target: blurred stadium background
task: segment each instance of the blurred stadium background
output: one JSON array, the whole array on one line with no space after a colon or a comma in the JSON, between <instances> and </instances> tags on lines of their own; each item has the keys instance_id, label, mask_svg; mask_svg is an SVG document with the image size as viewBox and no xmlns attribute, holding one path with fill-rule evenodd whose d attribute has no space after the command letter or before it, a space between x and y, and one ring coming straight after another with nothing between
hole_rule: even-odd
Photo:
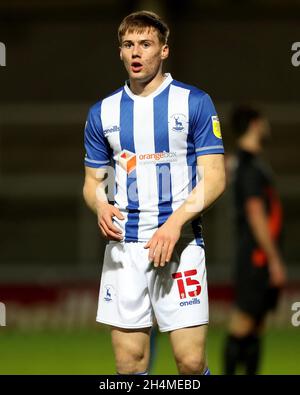
<instances>
[{"instance_id":1,"label":"blurred stadium background","mask_svg":"<svg viewBox=\"0 0 300 395\"><path fill-rule=\"evenodd\" d=\"M234 146L228 120L232 105L244 102L259 105L272 122L273 138L267 153L275 173L285 212L285 257L288 267L289 282L282 296L278 310L269 320L261 370L263 374L300 374L299 329L291 324L292 303L300 301L300 256L299 241L300 211L300 157L299 152L300 110L300 68L291 65L292 44L300 40L300 2L296 0L250 0L241 2L234 0L139 1L119 0L0 0L0 41L6 45L7 66L0 68L0 301L6 305L6 326L0 327L0 373L114 374L114 366L108 331L94 322L104 243L100 238L95 219L85 206L82 198L83 170L83 129L88 108L100 98L119 87L127 77L119 60L116 30L121 19L130 12L139 9L150 9L163 15L171 27L171 55L166 68L177 79L196 85L210 94L219 112L227 153L233 152ZM232 294L231 281L234 236L230 189L204 217L208 267L211 322L208 343L208 354L213 373L221 373L221 354ZM176 373L166 335L159 335L157 357L153 372L159 374Z\"/></svg>"}]
</instances>

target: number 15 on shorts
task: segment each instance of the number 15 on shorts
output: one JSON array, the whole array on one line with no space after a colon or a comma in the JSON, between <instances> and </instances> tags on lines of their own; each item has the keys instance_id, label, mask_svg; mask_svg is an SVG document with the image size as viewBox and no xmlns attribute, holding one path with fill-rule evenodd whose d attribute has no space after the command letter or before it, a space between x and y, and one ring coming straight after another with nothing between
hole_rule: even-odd
<instances>
[{"instance_id":1,"label":"number 15 on shorts","mask_svg":"<svg viewBox=\"0 0 300 395\"><path fill-rule=\"evenodd\" d=\"M201 287L199 281L194 278L197 274L197 269L192 269L194 270L189 270L182 272L177 272L172 274L172 278L176 280L178 288L180 299L184 299L188 297L187 296L186 292L187 292L189 297L195 297L199 295L201 291ZM193 290L190 289L186 291L186 286L187 287L192 287L190 286L194 286Z\"/></svg>"}]
</instances>

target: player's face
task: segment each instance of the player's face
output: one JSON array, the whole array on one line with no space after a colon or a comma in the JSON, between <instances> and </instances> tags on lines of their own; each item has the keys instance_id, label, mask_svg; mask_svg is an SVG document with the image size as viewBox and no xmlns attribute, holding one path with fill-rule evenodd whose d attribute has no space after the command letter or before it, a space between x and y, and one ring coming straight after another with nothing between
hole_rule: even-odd
<instances>
[{"instance_id":1,"label":"player's face","mask_svg":"<svg viewBox=\"0 0 300 395\"><path fill-rule=\"evenodd\" d=\"M141 32L132 32L130 33L126 32L122 39L120 50L120 57L124 64L129 76L130 80L134 80L137 82L145 83L153 79L161 71L162 61L168 57L169 50L167 45L162 44L159 40L158 35L156 30L152 28L148 28Z\"/></svg>"}]
</instances>

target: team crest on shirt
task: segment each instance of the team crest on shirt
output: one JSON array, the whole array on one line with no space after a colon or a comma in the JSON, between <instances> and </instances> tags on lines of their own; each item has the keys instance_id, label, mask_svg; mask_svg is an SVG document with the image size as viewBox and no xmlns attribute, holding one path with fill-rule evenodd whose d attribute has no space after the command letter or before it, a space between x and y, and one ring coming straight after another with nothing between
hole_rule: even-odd
<instances>
[{"instance_id":1,"label":"team crest on shirt","mask_svg":"<svg viewBox=\"0 0 300 395\"><path fill-rule=\"evenodd\" d=\"M170 117L170 121L172 131L177 132L182 132L186 131L187 127L187 122L186 117L185 115L181 113L176 113L178 114L174 114Z\"/></svg>"},{"instance_id":2,"label":"team crest on shirt","mask_svg":"<svg viewBox=\"0 0 300 395\"><path fill-rule=\"evenodd\" d=\"M106 302L110 302L113 301L113 297L115 296L115 292L113 286L108 284L104 286L104 299Z\"/></svg>"}]
</instances>

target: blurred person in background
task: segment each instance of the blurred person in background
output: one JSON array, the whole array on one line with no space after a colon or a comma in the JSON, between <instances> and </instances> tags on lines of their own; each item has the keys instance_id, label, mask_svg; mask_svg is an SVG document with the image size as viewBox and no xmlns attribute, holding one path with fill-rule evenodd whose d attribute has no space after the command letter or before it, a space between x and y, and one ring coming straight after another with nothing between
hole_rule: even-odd
<instances>
[{"instance_id":1,"label":"blurred person in background","mask_svg":"<svg viewBox=\"0 0 300 395\"><path fill-rule=\"evenodd\" d=\"M285 267L280 250L282 229L282 208L274 184L271 170L262 157L265 144L270 138L270 125L265 116L255 109L247 106L241 106L234 110L232 116L232 127L237 139L237 151L233 173L231 177L233 185L234 205L236 213L236 224L237 228L236 243L236 259L234 285L235 290L234 308L230 319L228 336L226 340L223 359L225 374L231 375L235 373L238 366L243 366L247 375L257 374L261 352L261 336L267 313L276 307L280 290L286 282Z\"/></svg>"}]
</instances>

